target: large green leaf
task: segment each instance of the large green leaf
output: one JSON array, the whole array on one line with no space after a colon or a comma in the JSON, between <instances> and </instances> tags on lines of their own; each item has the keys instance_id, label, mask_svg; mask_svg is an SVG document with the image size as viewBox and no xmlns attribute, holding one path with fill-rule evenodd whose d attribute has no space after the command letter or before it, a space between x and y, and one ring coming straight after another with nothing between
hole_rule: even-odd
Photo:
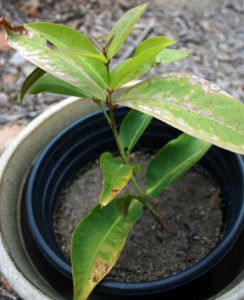
<instances>
[{"instance_id":1,"label":"large green leaf","mask_svg":"<svg viewBox=\"0 0 244 300\"><path fill-rule=\"evenodd\" d=\"M100 159L100 163L103 174L104 181L103 186L103 190L99 201L100 205L105 206L117 196L124 187L125 187L132 176L133 167L123 164L120 160L113 157L111 153L106 152L101 155Z\"/></svg>"},{"instance_id":2,"label":"large green leaf","mask_svg":"<svg viewBox=\"0 0 244 300\"><path fill-rule=\"evenodd\" d=\"M148 47L142 47L135 56L124 61L120 64L114 68L114 69L111 73L111 82L109 86L109 90L114 90L126 83L134 79L148 71L146 63L150 62L154 57L166 47L174 43L173 39L164 40L164 42L158 43L159 42L157 39L157 43L154 42L153 41L150 48L150 43L146 45Z\"/></svg>"},{"instance_id":3,"label":"large green leaf","mask_svg":"<svg viewBox=\"0 0 244 300\"><path fill-rule=\"evenodd\" d=\"M98 51L86 36L79 32L67 26L49 23L35 23L31 24L26 24L25 27L30 30L42 35L54 45L58 48L73 48L83 50L87 52L93 53L95 55L101 55ZM67 53L67 55L87 72L99 85L105 89L108 85L107 72L106 68L103 62L91 57L85 56L81 56Z\"/></svg>"},{"instance_id":4,"label":"large green leaf","mask_svg":"<svg viewBox=\"0 0 244 300\"><path fill-rule=\"evenodd\" d=\"M42 77L31 86L26 92L26 93L31 94L37 94L43 92L49 92L51 93L64 95L88 98L92 98L90 95L86 94L79 89L58 78L57 78L50 74L46 74Z\"/></svg>"},{"instance_id":5,"label":"large green leaf","mask_svg":"<svg viewBox=\"0 0 244 300\"><path fill-rule=\"evenodd\" d=\"M167 123L191 135L199 138L208 142L232 151L244 154L244 122L243 118L244 112L244 104L233 98L223 90L214 84L194 75L179 73L171 73L147 79L126 91L115 103L119 104L141 111Z\"/></svg>"},{"instance_id":6,"label":"large green leaf","mask_svg":"<svg viewBox=\"0 0 244 300\"><path fill-rule=\"evenodd\" d=\"M8 34L8 44L15 49L22 55L40 68L53 75L54 76L63 80L79 89L83 92L95 98L105 101L106 97L105 90L100 87L97 83L84 72L74 63L67 58L60 54L53 52L47 47L44 46L42 40L40 40L38 35L31 36L31 33L27 34L15 35L10 32L11 31L6 30Z\"/></svg>"},{"instance_id":7,"label":"large green leaf","mask_svg":"<svg viewBox=\"0 0 244 300\"><path fill-rule=\"evenodd\" d=\"M120 141L123 149L126 149L127 154L128 152L129 154L149 124L152 118L152 116L148 115L136 110L131 110L125 117L120 127L119 136Z\"/></svg>"},{"instance_id":8,"label":"large green leaf","mask_svg":"<svg viewBox=\"0 0 244 300\"><path fill-rule=\"evenodd\" d=\"M94 288L110 270L116 262L123 248L128 232L140 217L142 213L142 207L139 201L134 199L130 204L130 205L126 219L121 216L116 206L116 201L112 201L108 206L102 208L98 205L94 207L90 214L80 222L73 233L72 242L72 251L71 255L72 259L72 267L74 290L74 300L81 300L86 299Z\"/></svg>"},{"instance_id":9,"label":"large green leaf","mask_svg":"<svg viewBox=\"0 0 244 300\"><path fill-rule=\"evenodd\" d=\"M158 195L164 188L168 186L179 177L184 173L198 161L202 158L204 154L208 151L211 146L211 144L183 133L176 138L167 143L150 162L148 166L147 173L147 177L146 192L150 197L154 197Z\"/></svg>"},{"instance_id":10,"label":"large green leaf","mask_svg":"<svg viewBox=\"0 0 244 300\"><path fill-rule=\"evenodd\" d=\"M110 32L107 39L109 41L114 35L114 37L107 51L107 58L110 59L115 55L122 45L129 34L141 15L147 5L148 4L144 4L139 6L138 6L130 10L121 17L116 23Z\"/></svg>"}]
</instances>

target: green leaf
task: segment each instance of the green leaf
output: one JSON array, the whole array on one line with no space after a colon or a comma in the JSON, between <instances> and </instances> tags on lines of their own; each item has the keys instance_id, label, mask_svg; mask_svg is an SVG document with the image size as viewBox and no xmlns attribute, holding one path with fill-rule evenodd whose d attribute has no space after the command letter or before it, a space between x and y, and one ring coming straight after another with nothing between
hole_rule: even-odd
<instances>
[{"instance_id":1,"label":"green leaf","mask_svg":"<svg viewBox=\"0 0 244 300\"><path fill-rule=\"evenodd\" d=\"M131 195L126 195L126 196L119 198L116 200L116 205L119 212L121 216L125 219L126 219L130 205L131 202L133 198Z\"/></svg>"},{"instance_id":2,"label":"green leaf","mask_svg":"<svg viewBox=\"0 0 244 300\"><path fill-rule=\"evenodd\" d=\"M166 47L176 42L170 38L169 38L162 36L156 36L145 40L138 45L134 53L133 57L134 57L141 53L151 49L158 46L163 45L167 45L164 47Z\"/></svg>"},{"instance_id":3,"label":"green leaf","mask_svg":"<svg viewBox=\"0 0 244 300\"><path fill-rule=\"evenodd\" d=\"M182 51L183 50L168 49L164 49L154 58L156 59L152 62L153 64L160 63L164 64L169 63L182 59L186 57L190 54L190 52Z\"/></svg>"},{"instance_id":4,"label":"green leaf","mask_svg":"<svg viewBox=\"0 0 244 300\"><path fill-rule=\"evenodd\" d=\"M22 104L25 95L31 87L32 86L47 72L37 67L25 80L22 86L20 95L20 99L19 99Z\"/></svg>"},{"instance_id":5,"label":"green leaf","mask_svg":"<svg viewBox=\"0 0 244 300\"><path fill-rule=\"evenodd\" d=\"M107 63L107 59L103 56L99 54L95 54L86 50L82 49L74 48L62 48L58 49L51 50L49 51L54 51L52 52L68 55L75 55L86 56L94 58L103 62L103 63Z\"/></svg>"},{"instance_id":6,"label":"green leaf","mask_svg":"<svg viewBox=\"0 0 244 300\"><path fill-rule=\"evenodd\" d=\"M42 77L30 87L27 91L28 94L37 94L43 92L48 92L52 93L57 94L72 96L88 98L92 98L91 96L84 93L79 89L73 86L62 80L57 78L50 74L46 74Z\"/></svg>"},{"instance_id":7,"label":"green leaf","mask_svg":"<svg viewBox=\"0 0 244 300\"><path fill-rule=\"evenodd\" d=\"M100 205L105 206L114 199L127 184L130 179L132 175L132 169L134 168L128 165L124 165L120 160L113 157L111 153L107 152L106 152L101 155L100 159L100 163L103 174L104 180L103 190L99 201Z\"/></svg>"},{"instance_id":8,"label":"green leaf","mask_svg":"<svg viewBox=\"0 0 244 300\"><path fill-rule=\"evenodd\" d=\"M54 45L58 48L72 48L84 50L94 54L101 55L95 47L87 37L81 33L69 27L63 25L48 23L34 23L32 24L26 24L25 27L30 30L31 30L40 34L50 41ZM70 58L85 70L102 88L106 89L108 83L107 70L103 62L96 59L92 57L67 54Z\"/></svg>"},{"instance_id":9,"label":"green leaf","mask_svg":"<svg viewBox=\"0 0 244 300\"><path fill-rule=\"evenodd\" d=\"M22 55L27 59L43 70L81 90L81 92L86 93L92 97L98 99L105 101L106 97L105 90L100 87L97 83L84 72L74 63L70 61L70 59L66 58L62 55L52 52L51 52L49 48L45 47L42 43L38 43L36 38L30 37L27 35L21 35L17 36L8 31L8 44L15 49Z\"/></svg>"},{"instance_id":10,"label":"green leaf","mask_svg":"<svg viewBox=\"0 0 244 300\"><path fill-rule=\"evenodd\" d=\"M146 192L150 197L154 197L158 195L164 188L168 186L179 177L184 173L198 161L202 158L204 154L208 151L211 146L211 144L183 133L175 139L168 142L150 162L148 166L147 173L147 177Z\"/></svg>"},{"instance_id":11,"label":"green leaf","mask_svg":"<svg viewBox=\"0 0 244 300\"><path fill-rule=\"evenodd\" d=\"M116 23L110 32L107 39L109 41L114 35L114 38L107 51L107 58L110 59L115 55L122 45L129 34L141 15L147 5L148 4L144 4L139 6L138 6L130 10L121 17Z\"/></svg>"},{"instance_id":12,"label":"green leaf","mask_svg":"<svg viewBox=\"0 0 244 300\"><path fill-rule=\"evenodd\" d=\"M129 89L114 103L126 106L141 111L167 123L191 135L218 146L232 151L244 154L244 123L243 119L244 111L244 104L233 98L223 90L214 84L194 75L179 73L173 73L147 79Z\"/></svg>"},{"instance_id":13,"label":"green leaf","mask_svg":"<svg viewBox=\"0 0 244 300\"><path fill-rule=\"evenodd\" d=\"M140 67L127 74L126 78L126 82L128 82L144 74L154 67L158 64L160 63L164 64L179 60L184 58L190 54L189 52L178 50L168 49L164 49L158 53L155 57L147 62L142 64ZM113 76L117 76L115 72L119 73L123 67L125 71L127 66L131 63L132 58L128 58L130 59L125 60L119 64L116 68L116 70L113 74Z\"/></svg>"},{"instance_id":14,"label":"green leaf","mask_svg":"<svg viewBox=\"0 0 244 300\"><path fill-rule=\"evenodd\" d=\"M123 149L126 149L126 153L130 153L137 142L149 124L152 118L152 117L139 111L135 110L130 110L130 111L124 118L120 127L119 136L120 141Z\"/></svg>"},{"instance_id":15,"label":"green leaf","mask_svg":"<svg viewBox=\"0 0 244 300\"><path fill-rule=\"evenodd\" d=\"M128 233L132 227L140 217L142 213L142 207L139 201L133 200L130 205L126 219L121 216L116 206L116 201L112 201L108 206L102 208L98 205L94 207L90 214L80 222L73 233L72 242L72 251L71 255L72 259L72 267L74 290L74 300L81 300L86 299L94 288L111 269L115 264L123 248Z\"/></svg>"},{"instance_id":16,"label":"green leaf","mask_svg":"<svg viewBox=\"0 0 244 300\"><path fill-rule=\"evenodd\" d=\"M145 48L143 46L137 55L132 58L126 60L114 68L114 69L111 73L111 82L109 88L110 90L114 90L126 83L134 79L148 71L147 63L151 61L160 51L166 47L174 43L174 41L170 39L170 41L166 41L158 45L157 43L152 43L152 48L147 44Z\"/></svg>"}]
</instances>

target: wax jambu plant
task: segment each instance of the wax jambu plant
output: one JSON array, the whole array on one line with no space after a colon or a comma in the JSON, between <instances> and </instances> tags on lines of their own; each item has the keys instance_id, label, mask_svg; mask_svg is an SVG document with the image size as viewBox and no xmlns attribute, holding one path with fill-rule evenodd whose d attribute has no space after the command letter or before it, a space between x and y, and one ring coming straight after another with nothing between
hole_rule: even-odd
<instances>
[{"instance_id":1,"label":"wax jambu plant","mask_svg":"<svg viewBox=\"0 0 244 300\"><path fill-rule=\"evenodd\" d=\"M167 226L150 204L150 198L155 196L198 161L209 149L213 144L237 153L244 153L244 128L243 123L244 109L243 104L212 83L193 75L181 73L171 73L148 78L132 86L116 99L115 91L125 84L145 73L160 63L165 64L185 57L190 53L166 48L176 42L172 39L162 36L156 36L145 40L136 48L132 57L125 60L111 69L111 60L120 48L148 4L143 4L132 9L119 19L106 38L104 43L93 37L85 35L66 26L48 23L34 23L14 27L4 18L0 18L0 24L5 30L8 44L38 67L28 76L22 87L20 101L22 101L26 93L35 94L43 91L87 98L97 103L111 128L115 138L120 156L115 158L112 153L106 152L101 155L100 163L104 178L103 189L98 203L84 219L77 225L72 238L72 268L75 299L86 299L94 288L110 270L116 262L124 245L128 232L141 216L144 208L149 210L162 229ZM140 165L130 165L130 153L153 117L180 129L183 133L165 145L150 161L147 171L147 182L144 190L140 189L133 174L140 172ZM118 130L114 114L119 105L131 108ZM125 188L130 180L136 191L132 194L126 193L120 196L121 190Z\"/></svg>"}]
</instances>

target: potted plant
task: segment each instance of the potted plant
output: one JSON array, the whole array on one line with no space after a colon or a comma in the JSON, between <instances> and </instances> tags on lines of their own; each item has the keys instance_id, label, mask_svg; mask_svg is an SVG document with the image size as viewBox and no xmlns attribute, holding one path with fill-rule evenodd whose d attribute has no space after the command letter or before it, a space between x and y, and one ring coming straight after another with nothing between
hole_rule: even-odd
<instances>
[{"instance_id":1,"label":"potted plant","mask_svg":"<svg viewBox=\"0 0 244 300\"><path fill-rule=\"evenodd\" d=\"M238 153L244 153L242 116L244 111L243 104L229 95L214 84L196 76L182 73L166 74L144 80L123 92L118 92L121 86L133 80L148 71L159 63L168 63L185 57L190 53L165 48L176 42L166 37L155 37L145 40L136 48L133 57L122 62L111 71L110 62L123 43L147 5L143 4L127 12L114 26L108 36L105 45L93 37L88 38L76 31L64 26L46 23L37 23L14 27L2 17L0 23L7 33L7 40L9 44L37 66L23 84L20 98L22 102L26 93L38 93L46 91L74 96L84 97L98 105L111 129L119 152L119 157L114 157L112 153L106 151L101 155L100 162L104 177L104 185L99 202L85 218L81 220L74 232L72 240L72 269L74 288L74 299L86 299L95 287L108 273L116 262L123 247L127 234L140 217L145 206L162 228L166 225L150 203L150 198L154 197L203 157L213 144L219 147ZM140 172L140 165L130 165L130 154L149 124L153 117L170 125L184 132L167 143L150 162L147 171L147 182L144 192L140 189L134 175ZM119 132L115 117L120 105L133 109L123 117ZM120 192L125 188L130 180L136 191L120 197ZM242 215L238 215L238 233L242 230L243 210L243 197L238 207ZM46 47L47 39L54 47ZM239 156L236 161L241 165Z\"/></svg>"}]
</instances>

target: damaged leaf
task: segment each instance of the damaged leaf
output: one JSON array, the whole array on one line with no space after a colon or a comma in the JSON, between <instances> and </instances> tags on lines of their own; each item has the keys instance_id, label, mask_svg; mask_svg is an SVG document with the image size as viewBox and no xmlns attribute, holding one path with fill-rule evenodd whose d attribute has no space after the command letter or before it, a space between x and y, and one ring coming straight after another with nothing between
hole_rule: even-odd
<instances>
[{"instance_id":1,"label":"damaged leaf","mask_svg":"<svg viewBox=\"0 0 244 300\"><path fill-rule=\"evenodd\" d=\"M102 57L99 52L93 44L88 37L77 31L69 27L63 25L40 22L42 23L36 23L24 25L29 29L43 36L54 45L59 49L75 49L76 53L70 53L66 52L65 55L69 56L75 63L83 69L104 89L106 89L108 84L107 71L103 61ZM77 51L78 49L83 55L77 55ZM95 55L84 55L88 53ZM99 57L101 61L98 60Z\"/></svg>"},{"instance_id":2,"label":"damaged leaf","mask_svg":"<svg viewBox=\"0 0 244 300\"><path fill-rule=\"evenodd\" d=\"M71 255L72 259L72 267L74 290L74 300L86 300L93 289L104 277L111 269L117 261L122 250L128 233L131 228L140 217L142 213L142 207L139 201L134 199L130 203L126 220L121 216L116 206L116 201L113 201L106 206L102 208L98 205L95 206L88 216L81 221L76 228L73 234L72 241L72 251Z\"/></svg>"},{"instance_id":3,"label":"damaged leaf","mask_svg":"<svg viewBox=\"0 0 244 300\"><path fill-rule=\"evenodd\" d=\"M10 32L17 35L24 34L26 34L26 30L23 25L18 26L14 26L7 21L4 17L1 17L0 20L0 26L1 26L5 29L6 29Z\"/></svg>"},{"instance_id":4,"label":"damaged leaf","mask_svg":"<svg viewBox=\"0 0 244 300\"><path fill-rule=\"evenodd\" d=\"M18 34L14 34L5 28L7 35L7 41L10 46L15 49L23 56L41 69L54 76L62 80L79 89L86 94L93 98L99 99L105 101L106 99L105 90L100 87L95 81L79 68L79 66L77 65L68 58L60 54L53 52L47 47L43 45L43 38L37 34L27 31L26 32L22 31Z\"/></svg>"},{"instance_id":5,"label":"damaged leaf","mask_svg":"<svg viewBox=\"0 0 244 300\"><path fill-rule=\"evenodd\" d=\"M129 107L140 111L152 116L173 126L193 136L220 147L239 153L244 153L244 122L243 118L244 112L244 104L233 98L223 90L216 85L194 75L179 73L171 73L155 77L149 78L127 90L115 103Z\"/></svg>"},{"instance_id":6,"label":"damaged leaf","mask_svg":"<svg viewBox=\"0 0 244 300\"><path fill-rule=\"evenodd\" d=\"M120 160L113 157L111 153L106 152L101 155L100 162L101 167L103 174L104 181L103 188L99 203L100 205L105 206L114 199L127 184L132 176L133 167L123 164Z\"/></svg>"}]
</instances>

